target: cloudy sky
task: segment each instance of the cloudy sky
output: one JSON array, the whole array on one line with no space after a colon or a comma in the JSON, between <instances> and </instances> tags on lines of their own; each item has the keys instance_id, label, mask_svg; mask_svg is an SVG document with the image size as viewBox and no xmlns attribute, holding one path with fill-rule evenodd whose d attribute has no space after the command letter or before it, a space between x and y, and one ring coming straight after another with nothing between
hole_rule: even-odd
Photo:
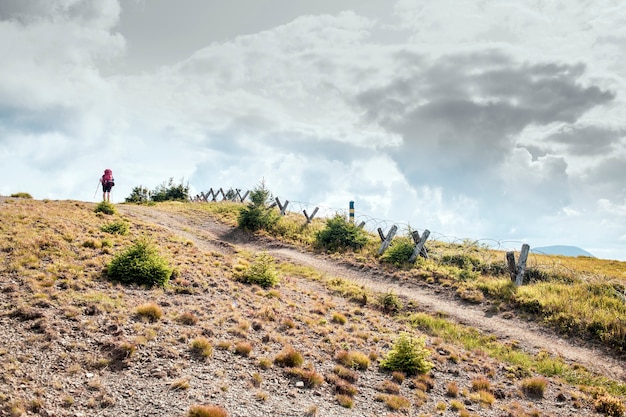
<instances>
[{"instance_id":1,"label":"cloudy sky","mask_svg":"<svg viewBox=\"0 0 626 417\"><path fill-rule=\"evenodd\" d=\"M626 5L622 0L396 0L227 0L1 0L0 13L0 195L25 191L37 198L97 201L94 191L104 168L112 168L116 178L113 200L120 203L138 184L152 189L171 177L188 181L194 193L217 187L253 188L262 178L276 196L333 208L345 208L352 199L359 213L378 219L387 219L444 236L528 243L533 247L558 244L579 246L602 258L626 260Z\"/></svg>"}]
</instances>

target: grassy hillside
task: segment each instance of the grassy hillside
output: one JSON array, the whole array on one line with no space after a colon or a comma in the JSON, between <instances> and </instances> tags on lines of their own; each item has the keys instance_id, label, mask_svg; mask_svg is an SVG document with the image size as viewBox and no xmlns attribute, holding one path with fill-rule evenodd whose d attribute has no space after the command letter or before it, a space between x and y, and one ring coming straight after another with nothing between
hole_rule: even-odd
<instances>
[{"instance_id":1,"label":"grassy hillside","mask_svg":"<svg viewBox=\"0 0 626 417\"><path fill-rule=\"evenodd\" d=\"M177 231L144 219L132 206L118 206L115 214L95 213L95 204L0 197L0 415L160 415L169 416L338 415L493 416L621 415L626 385L541 352L525 352L513 341L500 341L474 330L412 308L410 300L401 300L392 293L378 293L296 263L280 262L263 253L219 242L202 231L208 216L234 224L240 206L228 204L162 204L144 209L182 218L187 226ZM624 303L619 303L624 277L622 264L603 264L600 260L548 261L565 265L566 274L540 271L531 283L515 291L506 277L489 271L499 270L498 254L476 246L456 248L432 243L431 258L410 266L376 258L377 241L373 237L364 250L330 255L339 260L366 268L382 268L400 280L416 280L454 290L462 298L476 302L495 299L494 308L544 319L560 330L579 330L619 350L619 322L624 323ZM147 287L111 280L109 265L139 241L148 242L173 272L166 286ZM311 249L323 221L303 227L301 219L286 218L264 233ZM594 311L581 314L591 304Z\"/></svg>"},{"instance_id":2,"label":"grassy hillside","mask_svg":"<svg viewBox=\"0 0 626 417\"><path fill-rule=\"evenodd\" d=\"M396 275L399 280L432 284L454 289L458 297L472 303L490 302L495 312L523 315L562 334L590 341L606 347L621 356L626 355L626 262L583 257L554 256L530 254L523 286L516 288L508 275L505 259L505 252L488 249L470 241L455 244L433 241L427 241L429 259L420 258L412 265L407 263L406 249L412 250L412 240L399 234L392 243L391 248L381 257L377 255L380 244L378 236L370 235L368 245L355 253L349 251L336 255L337 259L362 267L384 267L388 273ZM296 214L291 214L283 218L273 227L263 231L273 237L311 249L315 248L315 234L324 227L324 221L319 219L306 227L303 217ZM242 205L231 203L199 204L189 206L171 205L166 209L187 213L208 212L233 225L237 225L237 213Z\"/></svg>"}]
</instances>

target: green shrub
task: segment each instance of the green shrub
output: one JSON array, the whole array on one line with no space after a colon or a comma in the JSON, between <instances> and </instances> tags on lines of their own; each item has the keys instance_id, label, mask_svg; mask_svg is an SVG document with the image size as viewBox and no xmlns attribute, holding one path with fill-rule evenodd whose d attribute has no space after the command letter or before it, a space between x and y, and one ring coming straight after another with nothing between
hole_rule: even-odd
<instances>
[{"instance_id":1,"label":"green shrub","mask_svg":"<svg viewBox=\"0 0 626 417\"><path fill-rule=\"evenodd\" d=\"M252 264L239 271L234 272L234 278L238 281L246 283L259 285L264 288L268 288L276 285L279 281L279 276L274 267L274 258L264 252L256 256Z\"/></svg>"},{"instance_id":2,"label":"green shrub","mask_svg":"<svg viewBox=\"0 0 626 417\"><path fill-rule=\"evenodd\" d=\"M34 198L28 193L24 192L19 192L17 193L11 194L11 197L16 198L21 198L30 199Z\"/></svg>"},{"instance_id":3,"label":"green shrub","mask_svg":"<svg viewBox=\"0 0 626 417\"><path fill-rule=\"evenodd\" d=\"M401 371L410 375L417 374L422 374L428 372L434 365L426 359L430 354L429 350L425 348L425 337L415 338L408 333L402 332L394 344L392 349L381 362L380 367L385 370L394 371Z\"/></svg>"},{"instance_id":4,"label":"green shrub","mask_svg":"<svg viewBox=\"0 0 626 417\"><path fill-rule=\"evenodd\" d=\"M357 250L365 246L367 242L367 237L366 232L352 223L347 221L344 217L338 215L326 221L326 227L316 234L316 245L330 251L340 251L348 249Z\"/></svg>"},{"instance_id":5,"label":"green shrub","mask_svg":"<svg viewBox=\"0 0 626 417\"><path fill-rule=\"evenodd\" d=\"M610 395L606 394L601 396L596 400L595 405L596 411L600 412L609 417L620 417L625 415L626 411L626 407L619 398Z\"/></svg>"},{"instance_id":6,"label":"green shrub","mask_svg":"<svg viewBox=\"0 0 626 417\"><path fill-rule=\"evenodd\" d=\"M280 219L280 215L277 210L263 206L256 206L252 204L250 204L240 209L238 217L238 226L243 229L252 231L263 230L271 230L277 224Z\"/></svg>"},{"instance_id":7,"label":"green shrub","mask_svg":"<svg viewBox=\"0 0 626 417\"><path fill-rule=\"evenodd\" d=\"M392 292L388 292L379 296L378 301L382 310L386 313L391 314L396 314L401 310L403 306L399 298Z\"/></svg>"},{"instance_id":8,"label":"green shrub","mask_svg":"<svg viewBox=\"0 0 626 417\"><path fill-rule=\"evenodd\" d=\"M189 201L189 185L183 185L183 179L181 179L181 183L177 185L174 184L173 178L170 178L168 182L165 182L155 188L150 195L151 200L155 202L170 201Z\"/></svg>"},{"instance_id":9,"label":"green shrub","mask_svg":"<svg viewBox=\"0 0 626 417\"><path fill-rule=\"evenodd\" d=\"M134 244L125 251L114 258L108 266L107 273L110 278L127 284L133 283L141 285L154 286L165 286L167 283L173 271L164 258L159 255L155 247L145 240L140 240Z\"/></svg>"},{"instance_id":10,"label":"green shrub","mask_svg":"<svg viewBox=\"0 0 626 417\"><path fill-rule=\"evenodd\" d=\"M240 209L238 220L238 225L240 228L252 231L263 230L271 230L276 226L280 219L280 215L278 211L268 206L272 198L272 194L266 187L264 181L260 181L262 182L250 192L250 197L251 203Z\"/></svg>"},{"instance_id":11,"label":"green shrub","mask_svg":"<svg viewBox=\"0 0 626 417\"><path fill-rule=\"evenodd\" d=\"M441 259L441 263L448 265L455 266L461 269L466 269L471 271L479 269L482 262L478 259L465 254L453 254L451 255L444 255Z\"/></svg>"},{"instance_id":12,"label":"green shrub","mask_svg":"<svg viewBox=\"0 0 626 417\"><path fill-rule=\"evenodd\" d=\"M393 240L390 246L385 253L381 256L381 261L392 264L399 267L407 264L414 251L414 244L409 237L400 237Z\"/></svg>"},{"instance_id":13,"label":"green shrub","mask_svg":"<svg viewBox=\"0 0 626 417\"><path fill-rule=\"evenodd\" d=\"M96 213L103 213L108 215L112 215L116 213L116 211L115 207L112 203L105 201L103 201L96 205L96 206L94 210Z\"/></svg>"},{"instance_id":14,"label":"green shrub","mask_svg":"<svg viewBox=\"0 0 626 417\"><path fill-rule=\"evenodd\" d=\"M100 228L103 232L112 234L127 235L129 232L129 224L124 221L116 221L118 222L109 223L104 225Z\"/></svg>"},{"instance_id":15,"label":"green shrub","mask_svg":"<svg viewBox=\"0 0 626 417\"><path fill-rule=\"evenodd\" d=\"M146 188L142 186L137 186L133 188L133 189L129 197L125 197L125 201L131 203L136 203L141 204L150 202L150 191Z\"/></svg>"}]
</instances>

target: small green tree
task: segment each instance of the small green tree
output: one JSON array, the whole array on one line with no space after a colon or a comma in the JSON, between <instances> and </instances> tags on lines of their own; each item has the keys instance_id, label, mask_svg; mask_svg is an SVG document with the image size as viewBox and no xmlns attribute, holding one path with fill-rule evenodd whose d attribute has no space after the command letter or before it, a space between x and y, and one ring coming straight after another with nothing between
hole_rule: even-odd
<instances>
[{"instance_id":1,"label":"small green tree","mask_svg":"<svg viewBox=\"0 0 626 417\"><path fill-rule=\"evenodd\" d=\"M150 202L150 191L146 188L140 185L133 188L131 194L125 198L125 202L142 204Z\"/></svg>"},{"instance_id":2,"label":"small green tree","mask_svg":"<svg viewBox=\"0 0 626 417\"><path fill-rule=\"evenodd\" d=\"M367 241L367 235L363 230L352 223L347 221L343 216L338 215L326 221L326 227L318 232L316 236L316 246L332 251L341 251L349 248L355 250L360 249L366 245Z\"/></svg>"},{"instance_id":3,"label":"small green tree","mask_svg":"<svg viewBox=\"0 0 626 417\"><path fill-rule=\"evenodd\" d=\"M426 359L430 355L430 351L425 346L425 337L415 338L406 332L402 332L394 344L392 349L380 363L381 369L392 371L401 371L411 375L427 373L434 365Z\"/></svg>"},{"instance_id":4,"label":"small green tree","mask_svg":"<svg viewBox=\"0 0 626 417\"><path fill-rule=\"evenodd\" d=\"M253 231L262 230L271 230L277 224L280 219L280 214L274 209L269 207L269 202L273 199L271 191L266 188L264 180L249 193L251 202L241 209L238 218L238 226L243 229Z\"/></svg>"},{"instance_id":5,"label":"small green tree","mask_svg":"<svg viewBox=\"0 0 626 417\"><path fill-rule=\"evenodd\" d=\"M187 201L189 198L189 185L184 185L182 178L180 184L176 185L174 184L173 177L171 177L168 182L163 183L157 187L155 189L151 194L151 199L156 202L169 201Z\"/></svg>"},{"instance_id":6,"label":"small green tree","mask_svg":"<svg viewBox=\"0 0 626 417\"><path fill-rule=\"evenodd\" d=\"M166 285L173 271L166 260L158 254L157 249L145 239L136 242L130 247L122 253L116 256L109 264L107 270L108 277L115 280L128 284L134 283L139 285L156 286L162 287Z\"/></svg>"}]
</instances>

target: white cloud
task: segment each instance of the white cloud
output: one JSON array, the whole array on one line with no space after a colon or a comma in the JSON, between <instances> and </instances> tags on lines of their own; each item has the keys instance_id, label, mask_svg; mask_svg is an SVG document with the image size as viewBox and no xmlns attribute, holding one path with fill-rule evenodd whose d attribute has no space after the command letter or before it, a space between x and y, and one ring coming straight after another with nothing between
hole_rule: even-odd
<instances>
[{"instance_id":1,"label":"white cloud","mask_svg":"<svg viewBox=\"0 0 626 417\"><path fill-rule=\"evenodd\" d=\"M626 259L624 198L623 169L626 154L623 57L625 33L620 2L574 2L561 11L551 2L397 1L393 19L365 17L355 12L301 16L286 24L220 41L209 41L183 61L137 74L124 73L126 57L134 51L116 25L127 3L110 0L5 1L0 6L0 175L16 179L0 186L0 194L27 190L38 198L92 199L94 184L104 168L113 168L117 181L113 199L120 202L136 184L151 188L170 178L188 178L196 191L219 187L252 188L264 177L273 192L289 200L341 208L354 199L360 213L456 238L529 240L532 244L574 244ZM176 14L194 13L176 5Z\"/></svg>"}]
</instances>

